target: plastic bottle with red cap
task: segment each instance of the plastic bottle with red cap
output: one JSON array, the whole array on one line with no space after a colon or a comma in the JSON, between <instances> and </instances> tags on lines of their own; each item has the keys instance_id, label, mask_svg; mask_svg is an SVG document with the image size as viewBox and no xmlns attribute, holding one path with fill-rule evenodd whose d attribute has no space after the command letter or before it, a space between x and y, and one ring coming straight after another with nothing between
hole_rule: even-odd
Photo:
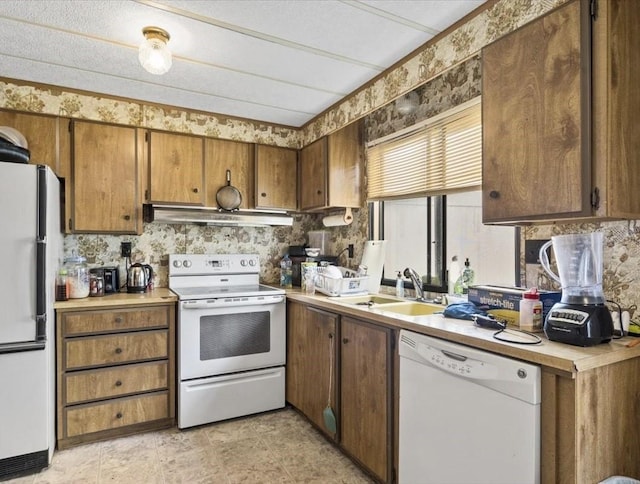
<instances>
[{"instance_id":1,"label":"plastic bottle with red cap","mask_svg":"<svg viewBox=\"0 0 640 484\"><path fill-rule=\"evenodd\" d=\"M523 297L520 301L519 314L519 328L524 331L537 332L542 331L542 316L543 308L537 288L535 287L524 292Z\"/></svg>"}]
</instances>

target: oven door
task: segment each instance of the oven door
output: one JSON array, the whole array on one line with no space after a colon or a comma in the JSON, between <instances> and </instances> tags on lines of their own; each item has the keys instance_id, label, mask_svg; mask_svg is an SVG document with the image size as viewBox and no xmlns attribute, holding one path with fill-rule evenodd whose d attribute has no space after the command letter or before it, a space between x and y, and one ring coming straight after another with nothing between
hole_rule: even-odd
<instances>
[{"instance_id":1,"label":"oven door","mask_svg":"<svg viewBox=\"0 0 640 484\"><path fill-rule=\"evenodd\" d=\"M228 298L204 300L181 301L178 322L179 353L178 373L181 381L255 369L284 365L286 356L286 330L285 299L283 295Z\"/></svg>"}]
</instances>

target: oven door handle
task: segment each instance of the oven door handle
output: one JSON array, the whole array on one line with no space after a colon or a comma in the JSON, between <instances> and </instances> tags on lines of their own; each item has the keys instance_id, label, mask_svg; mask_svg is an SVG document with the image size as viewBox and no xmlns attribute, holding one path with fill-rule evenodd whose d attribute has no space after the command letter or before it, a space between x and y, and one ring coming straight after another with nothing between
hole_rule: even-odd
<instances>
[{"instance_id":1,"label":"oven door handle","mask_svg":"<svg viewBox=\"0 0 640 484\"><path fill-rule=\"evenodd\" d=\"M284 295L272 295L272 296L224 298L201 300L189 300L181 302L181 308L185 310L194 309L208 309L215 308L240 307L267 305L277 304L283 302L285 297Z\"/></svg>"}]
</instances>

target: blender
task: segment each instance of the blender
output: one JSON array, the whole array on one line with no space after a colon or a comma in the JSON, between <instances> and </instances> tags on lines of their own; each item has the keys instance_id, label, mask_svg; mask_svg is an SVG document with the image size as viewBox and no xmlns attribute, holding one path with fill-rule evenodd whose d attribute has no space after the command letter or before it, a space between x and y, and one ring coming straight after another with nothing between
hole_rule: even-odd
<instances>
[{"instance_id":1,"label":"blender","mask_svg":"<svg viewBox=\"0 0 640 484\"><path fill-rule=\"evenodd\" d=\"M560 283L562 290L561 302L555 304L548 313L544 325L544 331L548 339L579 346L591 346L610 341L613 335L613 322L604 295L602 287L603 261L603 234L599 232L585 234L574 234L554 236L540 248L539 256L542 266L552 279ZM547 248L553 246L559 276L554 273L550 266Z\"/></svg>"}]
</instances>

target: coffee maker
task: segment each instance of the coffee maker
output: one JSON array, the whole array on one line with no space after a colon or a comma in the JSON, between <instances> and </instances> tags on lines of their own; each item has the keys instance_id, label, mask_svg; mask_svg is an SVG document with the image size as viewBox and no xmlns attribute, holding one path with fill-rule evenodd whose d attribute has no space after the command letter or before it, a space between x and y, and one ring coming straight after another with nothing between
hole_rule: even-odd
<instances>
[{"instance_id":1,"label":"coffee maker","mask_svg":"<svg viewBox=\"0 0 640 484\"><path fill-rule=\"evenodd\" d=\"M586 234L574 234L555 236L541 247L539 255L542 266L549 276L561 284L562 292L561 301L553 306L548 313L544 325L544 331L549 340L580 346L591 346L611 341L613 334L613 322L604 295L602 287L603 261L603 233L598 232ZM559 276L551 270L547 248L552 245L554 250Z\"/></svg>"}]
</instances>

